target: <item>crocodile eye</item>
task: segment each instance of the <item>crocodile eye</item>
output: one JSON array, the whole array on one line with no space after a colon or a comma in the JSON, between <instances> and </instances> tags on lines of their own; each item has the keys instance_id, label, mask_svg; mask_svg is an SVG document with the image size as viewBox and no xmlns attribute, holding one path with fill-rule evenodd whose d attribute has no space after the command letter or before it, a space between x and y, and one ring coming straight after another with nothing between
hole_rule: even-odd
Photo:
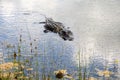
<instances>
[{"instance_id":1,"label":"crocodile eye","mask_svg":"<svg viewBox=\"0 0 120 80\"><path fill-rule=\"evenodd\" d=\"M70 35L72 35L72 32L68 30L67 33Z\"/></svg>"},{"instance_id":2,"label":"crocodile eye","mask_svg":"<svg viewBox=\"0 0 120 80\"><path fill-rule=\"evenodd\" d=\"M66 32L64 31L61 32L64 34L66 34Z\"/></svg>"}]
</instances>

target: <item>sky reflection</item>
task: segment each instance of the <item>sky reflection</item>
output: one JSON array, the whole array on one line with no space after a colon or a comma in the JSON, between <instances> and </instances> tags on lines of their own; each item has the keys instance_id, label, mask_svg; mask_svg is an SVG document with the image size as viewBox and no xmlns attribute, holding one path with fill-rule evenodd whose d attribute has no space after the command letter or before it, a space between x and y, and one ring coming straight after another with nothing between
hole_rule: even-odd
<instances>
[{"instance_id":1,"label":"sky reflection","mask_svg":"<svg viewBox=\"0 0 120 80\"><path fill-rule=\"evenodd\" d=\"M120 1L116 0L115 1L113 0L10 0L12 1L6 0L1 0L0 3L0 11L1 21L3 21L8 24L1 23L5 25L0 25L1 30L4 30L4 32L1 32L1 34L5 34L5 32L9 29L5 29L6 26L7 28L10 23L11 27L10 26L9 30L13 29L13 25L23 29L24 33L25 31L27 36L27 30L25 26L24 25L28 26L29 31L33 38L41 38L41 36L46 36L39 27L43 26L41 25L37 25L32 23L39 21L44 20L39 13L41 14L45 14L46 16L51 17L57 21L63 22L65 25L66 26L70 27L70 29L74 32L75 40L72 42L66 42L64 43L68 43L75 47L75 51L73 52L77 52L80 45L80 48L85 48L84 53L88 56L94 53L99 55L100 54L104 55L106 53L110 55L108 56L107 56L109 61L111 61L112 57L115 56L114 53L115 54L120 52L119 46L120 48L120 26L119 28L120 22L119 24L120 18L120 4L119 6ZM50 33L49 35L52 36L54 36L55 39L60 39L55 35ZM25 12L30 13L30 15L21 15ZM12 30L15 32L14 35L17 34L15 30ZM120 54L117 54L116 56L120 56Z\"/></svg>"}]
</instances>

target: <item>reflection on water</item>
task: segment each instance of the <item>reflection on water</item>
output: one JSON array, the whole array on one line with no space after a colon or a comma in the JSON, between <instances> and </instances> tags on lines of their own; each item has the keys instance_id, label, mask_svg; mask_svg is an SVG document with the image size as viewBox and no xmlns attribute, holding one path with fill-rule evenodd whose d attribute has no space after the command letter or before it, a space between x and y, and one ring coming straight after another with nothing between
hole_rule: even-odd
<instances>
[{"instance_id":1,"label":"reflection on water","mask_svg":"<svg viewBox=\"0 0 120 80\"><path fill-rule=\"evenodd\" d=\"M120 44L119 37L120 33L119 22L120 18L118 17L120 16L119 11L120 6L119 5L120 1L106 0L107 1L101 0L50 0L52 1L44 0L10 0L12 1L6 0L0 0L0 42L8 41L13 44L18 42L19 36L21 34L24 40L28 40L27 43L35 39L37 39L39 44L37 45L41 48L40 53L44 51L40 45L42 45L45 43L41 42L45 40L46 46L50 45L46 53L53 57L54 58L56 62L58 57L60 57L57 53L61 52L63 57L59 59L64 63L65 68L70 67L74 67L79 63L78 60L78 53L80 47L80 52L82 57L81 62L85 59L87 63L83 63L83 65L89 65L90 64L92 59L97 63L104 65L106 64L111 65L112 62L113 64L113 60L119 59L120 55L120 49L119 51ZM51 17L57 21L64 22L65 26L70 27L74 34L75 40L71 42L60 39L58 35L52 33L44 34L43 31L44 28L42 26L44 25L36 24L33 23L37 22L44 21L44 17L39 14L44 14L49 17ZM63 46L63 45L68 47L63 50L61 46ZM51 51L50 46L55 48L53 48L54 52ZM67 62L71 61L71 63ZM60 66L57 67L60 68ZM67 59L65 58L68 57ZM59 60L57 61L60 62Z\"/></svg>"}]
</instances>

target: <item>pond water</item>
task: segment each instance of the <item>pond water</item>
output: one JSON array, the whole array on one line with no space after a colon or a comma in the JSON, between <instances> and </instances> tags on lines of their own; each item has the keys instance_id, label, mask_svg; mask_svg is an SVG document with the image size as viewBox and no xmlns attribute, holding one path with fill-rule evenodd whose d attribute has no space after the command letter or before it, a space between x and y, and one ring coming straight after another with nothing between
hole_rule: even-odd
<instances>
[{"instance_id":1,"label":"pond water","mask_svg":"<svg viewBox=\"0 0 120 80\"><path fill-rule=\"evenodd\" d=\"M120 18L120 1L116 0L0 0L0 42L5 44L10 43L14 45L18 45L18 42L20 38L19 36L22 35L22 40L23 42L19 45L23 46L22 50L22 55L26 56L31 55L32 55L36 52L31 53L30 49L31 47L29 42L33 42L33 47L37 46L38 48L38 54L36 58L29 59L33 62L33 66L36 59L39 61L39 71L42 71L43 68L40 66L41 64L45 66L45 71L43 72L53 72L54 70L61 69L67 69L69 73L71 73L76 72L79 64L79 57L78 52L80 52L80 62L83 67L87 66L88 70L90 70L91 69L94 73L95 68L99 68L101 70L105 70L103 69L107 66L108 69L112 71L113 69L114 61L118 60L117 66L119 71L120 65L120 48L119 50L120 44L120 22L119 24ZM58 36L58 34L50 33L45 34L43 31L44 30L43 25L37 23L45 20L44 16L40 15L43 14L54 19L56 21L62 22L66 27L70 27L70 30L73 32L74 36L74 41L65 41ZM4 53L4 56L7 56L8 52L1 46L2 50L0 51ZM92 76L96 77L95 73ZM120 79L120 78L115 78L116 80ZM100 80L104 80L102 79L100 78Z\"/></svg>"}]
</instances>

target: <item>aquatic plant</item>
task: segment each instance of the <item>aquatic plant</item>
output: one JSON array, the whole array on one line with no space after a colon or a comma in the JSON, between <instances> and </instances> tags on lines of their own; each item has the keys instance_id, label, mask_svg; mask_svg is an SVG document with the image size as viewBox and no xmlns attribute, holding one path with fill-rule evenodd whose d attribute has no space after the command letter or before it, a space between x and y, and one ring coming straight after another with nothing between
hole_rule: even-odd
<instances>
[{"instance_id":1,"label":"aquatic plant","mask_svg":"<svg viewBox=\"0 0 120 80\"><path fill-rule=\"evenodd\" d=\"M102 70L104 71L97 69L96 69L98 77L99 76L108 77L112 76L110 75L113 74L111 71L107 70Z\"/></svg>"},{"instance_id":2,"label":"aquatic plant","mask_svg":"<svg viewBox=\"0 0 120 80\"><path fill-rule=\"evenodd\" d=\"M66 78L72 80L74 80L72 76L73 75L68 74L67 71L68 70L64 70L63 69L55 71L54 72L55 76L57 79L61 79Z\"/></svg>"}]
</instances>

